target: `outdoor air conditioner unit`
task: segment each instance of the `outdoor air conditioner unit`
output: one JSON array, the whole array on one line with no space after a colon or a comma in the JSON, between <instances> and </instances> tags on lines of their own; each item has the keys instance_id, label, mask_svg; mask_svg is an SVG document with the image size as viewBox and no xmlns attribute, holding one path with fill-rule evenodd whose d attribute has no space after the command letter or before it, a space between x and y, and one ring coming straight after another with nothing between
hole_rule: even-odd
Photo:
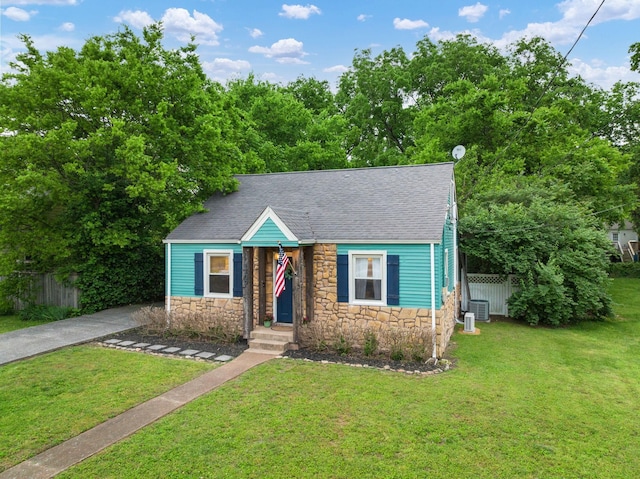
<instances>
[{"instance_id":1,"label":"outdoor air conditioner unit","mask_svg":"<svg viewBox=\"0 0 640 479\"><path fill-rule=\"evenodd\" d=\"M468 312L464 314L464 332L471 333L475 332L475 317L474 313L473 313Z\"/></svg>"},{"instance_id":2,"label":"outdoor air conditioner unit","mask_svg":"<svg viewBox=\"0 0 640 479\"><path fill-rule=\"evenodd\" d=\"M489 301L485 300L469 300L469 312L474 313L475 317L475 320L482 321L490 321L489 312Z\"/></svg>"}]
</instances>

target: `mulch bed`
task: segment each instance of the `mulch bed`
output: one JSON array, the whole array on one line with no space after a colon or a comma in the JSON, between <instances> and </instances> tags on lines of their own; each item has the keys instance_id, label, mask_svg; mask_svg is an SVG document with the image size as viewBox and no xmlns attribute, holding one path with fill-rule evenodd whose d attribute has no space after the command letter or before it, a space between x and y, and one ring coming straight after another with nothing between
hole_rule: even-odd
<instances>
[{"instance_id":1,"label":"mulch bed","mask_svg":"<svg viewBox=\"0 0 640 479\"><path fill-rule=\"evenodd\" d=\"M326 363L346 364L357 367L390 370L413 374L436 374L450 369L452 362L448 359L437 361L429 360L425 362L407 361L396 361L384 356L367 356L357 351L347 355L341 355L331 351L319 351L303 348L302 349L286 351L282 356L290 358ZM114 339L128 340L142 343L159 344L187 349L211 352L217 355L226 355L237 357L248 348L247 340L243 340L232 344L219 343L191 338L147 333L141 328L137 328L105 337L101 340Z\"/></svg>"}]
</instances>

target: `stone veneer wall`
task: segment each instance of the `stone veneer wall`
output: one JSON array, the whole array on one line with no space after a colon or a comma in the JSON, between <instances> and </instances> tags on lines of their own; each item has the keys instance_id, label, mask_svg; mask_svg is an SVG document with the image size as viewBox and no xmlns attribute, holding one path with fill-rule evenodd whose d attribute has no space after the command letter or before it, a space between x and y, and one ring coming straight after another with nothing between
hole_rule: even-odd
<instances>
[{"instance_id":1,"label":"stone veneer wall","mask_svg":"<svg viewBox=\"0 0 640 479\"><path fill-rule=\"evenodd\" d=\"M410 308L394 306L361 306L337 302L337 249L335 244L316 244L314 248L314 270L315 274L314 289L314 296L315 300L313 321L324 322L324 331L334 330L346 321L357 330L363 331L367 329L380 333L394 329L417 330L431 329L432 321L430 308ZM436 311L436 331L437 337L436 344L437 356L442 357L449 341L455 325L454 308L454 293L449 293L446 299L444 307ZM300 333L300 341L304 344L310 341L309 331L305 331L306 327L302 327ZM356 341L357 347L363 347L362 338ZM329 341L333 338L325 338Z\"/></svg>"},{"instance_id":2,"label":"stone veneer wall","mask_svg":"<svg viewBox=\"0 0 640 479\"><path fill-rule=\"evenodd\" d=\"M231 298L188 297L171 296L171 311L179 321L180 317L187 317L194 314L200 314L216 318L216 324L224 324L231 330L237 330L242 331L243 317L243 303L242 298L235 297ZM168 300L165 297L165 306Z\"/></svg>"},{"instance_id":3,"label":"stone veneer wall","mask_svg":"<svg viewBox=\"0 0 640 479\"><path fill-rule=\"evenodd\" d=\"M381 333L395 328L408 330L423 329L431 330L431 308L410 308L394 306L361 306L337 302L337 249L335 244L315 244L313 248L313 258L306 258L306 261L313 261L314 280L313 285L314 291L313 322L322 322L324 331L329 332L347 321L361 331L368 329ZM171 299L171 310L176 313L205 313L215 315L226 324L242 328L243 318L243 298L173 297ZM455 326L455 293L447 293L443 308L436 311L437 357L443 356ZM254 327L259 324L258 311L258 249L254 249ZM273 252L268 250L266 265L266 292L272 291L273 265ZM309 344L310 336L306 326L301 326L299 338L302 345ZM267 292L266 305L267 313L273 313L272 294ZM363 345L361 339L356 344L360 349ZM306 297L303 290L303 303ZM328 342L334 338L327 337ZM303 304L303 312L307 306Z\"/></svg>"}]
</instances>

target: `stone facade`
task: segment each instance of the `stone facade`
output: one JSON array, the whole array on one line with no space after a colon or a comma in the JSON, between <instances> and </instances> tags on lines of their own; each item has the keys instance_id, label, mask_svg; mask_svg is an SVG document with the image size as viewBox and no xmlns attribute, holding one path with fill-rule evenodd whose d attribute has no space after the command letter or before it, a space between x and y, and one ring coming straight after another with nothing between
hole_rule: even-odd
<instances>
[{"instance_id":1,"label":"stone facade","mask_svg":"<svg viewBox=\"0 0 640 479\"><path fill-rule=\"evenodd\" d=\"M313 261L313 277L309 284L313 289L313 306L308 309L305 303L307 297L306 293L307 281L302 278L295 283L304 289L300 296L302 303L301 311L312 311L311 322L300 327L298 336L301 345L308 345L312 340L312 327L316 336L320 329L326 335L326 341L332 341L336 332L344 329L348 325L351 330L359 332L373 331L380 337L391 331L404 331L410 334L432 333L432 316L430 308L411 308L395 306L363 306L337 302L337 248L335 244L315 244L311 258L307 257L306 261ZM214 298L171 297L171 310L177 312L204 312L217 315L226 322L235 322L241 327L243 320L243 298L218 299ZM435 313L436 327L436 356L442 357L455 327L455 293L444 290L445 305ZM269 249L266 253L265 276L265 288L266 314L273 314L273 266L277 251ZM254 248L253 306L254 328L261 323L258 313L259 305L258 248ZM352 337L355 347L363 348L363 334L357 334ZM294 264L299 258L299 252L294 250L287 252L292 255Z\"/></svg>"},{"instance_id":2,"label":"stone facade","mask_svg":"<svg viewBox=\"0 0 640 479\"><path fill-rule=\"evenodd\" d=\"M430 308L410 308L395 306L363 306L337 302L337 249L335 244L319 244L314 247L313 261L315 274L314 289L314 321L323 323L322 331L331 334L348 324L359 332L370 330L381 336L392 330L401 330L411 333L432 330L432 317ZM436 351L438 358L443 355L455 325L454 304L455 295L448 292L444 307L436 311ZM299 337L303 344L311 340L309 331L306 335L303 327ZM357 347L363 347L363 336L357 333L353 338Z\"/></svg>"},{"instance_id":3,"label":"stone facade","mask_svg":"<svg viewBox=\"0 0 640 479\"><path fill-rule=\"evenodd\" d=\"M215 318L212 323L223 325L230 331L242 331L243 305L242 298L219 298L197 297L185 297L171 296L171 310L172 314L178 322L182 318L188 318L197 315L204 317ZM166 307L168 302L165 298Z\"/></svg>"}]
</instances>

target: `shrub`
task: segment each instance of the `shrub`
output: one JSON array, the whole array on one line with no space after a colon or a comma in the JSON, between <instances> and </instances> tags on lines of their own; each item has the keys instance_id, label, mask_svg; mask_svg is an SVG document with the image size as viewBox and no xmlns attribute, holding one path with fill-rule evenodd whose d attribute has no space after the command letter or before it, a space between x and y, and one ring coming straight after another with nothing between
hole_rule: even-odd
<instances>
[{"instance_id":1,"label":"shrub","mask_svg":"<svg viewBox=\"0 0 640 479\"><path fill-rule=\"evenodd\" d=\"M385 349L388 353L390 359L398 361L404 359L405 339L405 331L397 328L393 328L385 332L384 337L384 341Z\"/></svg>"},{"instance_id":2,"label":"shrub","mask_svg":"<svg viewBox=\"0 0 640 479\"><path fill-rule=\"evenodd\" d=\"M609 273L610 277L615 278L640 278L640 262L629 262L625 263L611 263L609 266Z\"/></svg>"},{"instance_id":3,"label":"shrub","mask_svg":"<svg viewBox=\"0 0 640 479\"><path fill-rule=\"evenodd\" d=\"M40 305L30 305L18 312L20 319L27 321L57 321L69 318L77 315L78 313L77 309L67 307Z\"/></svg>"},{"instance_id":4,"label":"shrub","mask_svg":"<svg viewBox=\"0 0 640 479\"><path fill-rule=\"evenodd\" d=\"M370 329L366 329L364 333L364 343L363 352L365 356L371 356L377 353L379 341L377 336L375 332Z\"/></svg>"},{"instance_id":5,"label":"shrub","mask_svg":"<svg viewBox=\"0 0 640 479\"><path fill-rule=\"evenodd\" d=\"M0 299L0 316L6 315L10 315L14 313L14 306L12 301L8 299Z\"/></svg>"},{"instance_id":6,"label":"shrub","mask_svg":"<svg viewBox=\"0 0 640 479\"><path fill-rule=\"evenodd\" d=\"M243 336L239 323L227 321L215 314L204 312L166 312L165 308L151 307L145 307L134 313L133 318L147 334L158 334L167 336L185 337L230 344L237 342Z\"/></svg>"},{"instance_id":7,"label":"shrub","mask_svg":"<svg viewBox=\"0 0 640 479\"><path fill-rule=\"evenodd\" d=\"M333 347L336 352L341 355L347 355L351 353L353 346L348 339L348 338L341 334L333 343Z\"/></svg>"}]
</instances>

